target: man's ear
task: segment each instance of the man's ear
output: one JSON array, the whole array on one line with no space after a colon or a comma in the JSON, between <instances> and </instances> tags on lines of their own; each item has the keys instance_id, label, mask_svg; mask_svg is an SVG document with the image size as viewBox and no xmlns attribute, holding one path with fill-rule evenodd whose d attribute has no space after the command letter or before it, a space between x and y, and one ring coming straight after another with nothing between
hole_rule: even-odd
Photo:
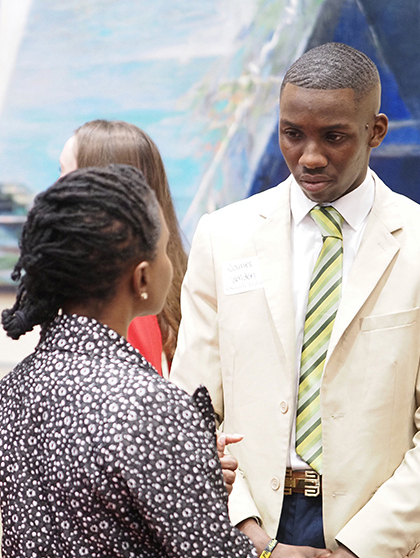
<instances>
[{"instance_id":1,"label":"man's ear","mask_svg":"<svg viewBox=\"0 0 420 558\"><path fill-rule=\"evenodd\" d=\"M134 292L140 299L144 300L148 298L148 293L150 277L150 265L148 261L143 261L138 264L135 267L132 274L132 285Z\"/></svg>"},{"instance_id":2,"label":"man's ear","mask_svg":"<svg viewBox=\"0 0 420 558\"><path fill-rule=\"evenodd\" d=\"M387 132L388 126L388 119L386 115L381 113L374 117L374 124L372 129L372 133L371 137L369 141L369 145L371 148L375 148L379 146L382 142Z\"/></svg>"}]
</instances>

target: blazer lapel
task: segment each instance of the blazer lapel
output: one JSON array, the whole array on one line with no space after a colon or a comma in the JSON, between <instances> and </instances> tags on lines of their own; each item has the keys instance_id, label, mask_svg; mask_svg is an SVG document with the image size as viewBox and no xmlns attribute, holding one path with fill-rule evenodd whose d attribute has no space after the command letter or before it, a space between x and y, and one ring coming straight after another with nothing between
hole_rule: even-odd
<instances>
[{"instance_id":1,"label":"blazer lapel","mask_svg":"<svg viewBox=\"0 0 420 558\"><path fill-rule=\"evenodd\" d=\"M293 371L294 367L295 337L293 298L292 285L292 269L290 223L290 180L278 185L278 198L273 202L273 198L265 198L265 205L260 208L261 225L254 231L254 242L259 259L264 288L267 301L280 342L287 369Z\"/></svg>"},{"instance_id":2,"label":"blazer lapel","mask_svg":"<svg viewBox=\"0 0 420 558\"><path fill-rule=\"evenodd\" d=\"M375 176L376 189L375 202L368 220L362 241L351 270L336 317L330 341L327 360L331 357L340 339L365 303L371 294L400 248L399 243L392 234L402 227L402 221L392 201L392 192Z\"/></svg>"}]
</instances>

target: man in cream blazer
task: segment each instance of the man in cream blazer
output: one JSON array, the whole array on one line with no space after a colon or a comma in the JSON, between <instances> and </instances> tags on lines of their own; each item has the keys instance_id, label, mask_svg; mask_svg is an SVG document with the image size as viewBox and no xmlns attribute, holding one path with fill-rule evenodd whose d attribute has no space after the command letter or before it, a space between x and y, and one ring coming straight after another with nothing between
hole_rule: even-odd
<instances>
[{"instance_id":1,"label":"man in cream blazer","mask_svg":"<svg viewBox=\"0 0 420 558\"><path fill-rule=\"evenodd\" d=\"M217 420L224 431L244 434L244 440L230 449L239 462L239 472L229 502L232 523L242 525L252 522L257 527L249 533L260 553L269 538L275 538L283 503L286 466L290 464L290 447L296 413L297 388L296 365L302 340L299 336L298 301L299 224L293 211L293 196L304 194L304 203L329 203L344 208L349 216L343 227L345 265L342 296L330 339L321 388L322 450L323 454L322 499L323 528L327 547L334 551L331 556L369 558L420 557L420 451L419 445L420 281L420 206L393 192L368 168L370 150L380 144L387 130L386 116L378 114L380 85L329 85L309 88L286 74L280 105L280 145L292 174L285 182L268 191L201 218L194 238L182 294L182 320L171 380L191 392L202 382L211 394ZM309 58L311 70L316 73L339 55L342 69L350 65L350 73L358 72L360 53L342 45L333 44L308 55L320 59L319 67ZM352 230L352 205L360 204L362 188L373 195L364 219ZM286 556L279 545L271 556ZM266 535L266 539L252 536L256 528ZM346 238L352 238L348 252L346 265ZM301 64L296 73L305 73L306 66Z\"/></svg>"}]
</instances>

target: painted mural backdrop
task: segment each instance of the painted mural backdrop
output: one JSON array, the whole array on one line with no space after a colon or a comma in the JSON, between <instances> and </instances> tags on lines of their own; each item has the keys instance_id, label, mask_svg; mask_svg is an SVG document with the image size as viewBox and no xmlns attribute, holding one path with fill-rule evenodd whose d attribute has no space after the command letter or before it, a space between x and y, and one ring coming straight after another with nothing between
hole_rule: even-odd
<instances>
[{"instance_id":1,"label":"painted mural backdrop","mask_svg":"<svg viewBox=\"0 0 420 558\"><path fill-rule=\"evenodd\" d=\"M275 184L286 172L277 144L276 129L279 84L287 67L309 47L331 39L349 42L375 58L393 94L385 100L393 115L394 140L388 141L388 163L394 170L409 152L415 159L418 149L418 118L414 98L418 99L420 71L409 79L397 70L409 59L412 64L419 60L419 0L389 0L386 4L365 0L135 0L0 0L0 283L6 284L17 252L17 239L22 221L34 194L51 184L58 176L58 160L63 144L78 126L94 118L120 119L132 122L150 134L160 148L187 245L202 214Z\"/></svg>"}]
</instances>

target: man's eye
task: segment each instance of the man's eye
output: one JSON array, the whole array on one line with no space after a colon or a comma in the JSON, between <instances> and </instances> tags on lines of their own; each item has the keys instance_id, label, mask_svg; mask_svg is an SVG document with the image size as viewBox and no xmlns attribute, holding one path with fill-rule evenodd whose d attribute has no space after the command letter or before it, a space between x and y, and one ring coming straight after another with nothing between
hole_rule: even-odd
<instances>
[{"instance_id":1,"label":"man's eye","mask_svg":"<svg viewBox=\"0 0 420 558\"><path fill-rule=\"evenodd\" d=\"M285 130L284 129L283 134L292 139L295 139L301 137L301 135L299 131L297 130Z\"/></svg>"},{"instance_id":2,"label":"man's eye","mask_svg":"<svg viewBox=\"0 0 420 558\"><path fill-rule=\"evenodd\" d=\"M338 143L344 140L344 136L341 134L331 133L327 135L327 140L333 143Z\"/></svg>"}]
</instances>

